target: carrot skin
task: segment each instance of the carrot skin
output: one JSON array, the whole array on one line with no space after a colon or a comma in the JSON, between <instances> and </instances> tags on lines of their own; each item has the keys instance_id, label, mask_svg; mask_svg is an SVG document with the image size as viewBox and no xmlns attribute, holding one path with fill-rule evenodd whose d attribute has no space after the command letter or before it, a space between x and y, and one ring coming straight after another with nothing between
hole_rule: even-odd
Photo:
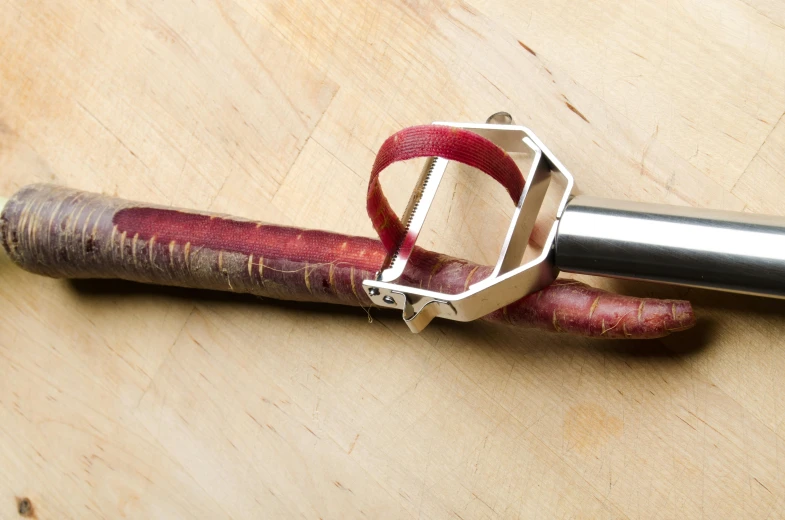
<instances>
[{"instance_id":1,"label":"carrot skin","mask_svg":"<svg viewBox=\"0 0 785 520\"><path fill-rule=\"evenodd\" d=\"M373 305L362 288L362 281L374 277L387 252L379 240L261 223L238 218L159 207L48 185L33 185L21 189L7 203L0 217L0 241L14 263L31 272L59 278L117 278L139 282L248 293L270 298L365 306ZM612 338L654 338L691 327L696 319L689 301L643 299L609 293L572 280L557 280L554 284L484 317L487 321L593 337ZM405 284L456 294L489 275L493 268L417 248L403 276Z\"/></svg>"}]
</instances>

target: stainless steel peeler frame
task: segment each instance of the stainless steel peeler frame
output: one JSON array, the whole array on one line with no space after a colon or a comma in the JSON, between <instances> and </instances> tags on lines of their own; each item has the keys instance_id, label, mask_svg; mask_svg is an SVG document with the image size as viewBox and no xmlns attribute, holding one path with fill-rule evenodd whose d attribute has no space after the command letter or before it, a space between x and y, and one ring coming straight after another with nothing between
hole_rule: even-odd
<instances>
[{"instance_id":1,"label":"stainless steel peeler frame","mask_svg":"<svg viewBox=\"0 0 785 520\"><path fill-rule=\"evenodd\" d=\"M390 266L378 273L377 279L363 281L364 289L375 304L381 307L398 308L403 311L403 319L413 332L421 332L435 316L464 322L477 319L553 282L558 273L553 260L553 246L560 218L566 206L574 184L573 177L532 131L525 127L508 124L473 124L440 122L435 124L470 130L488 139L509 153L520 152L533 152L533 160L524 190L519 200L506 235L499 258L491 275L487 278L470 286L467 291L457 294L449 294L402 285L396 282L403 273L449 161L436 157L427 162L402 219L406 223L405 237L398 250L387 258L384 265ZM532 261L520 265L536 220L553 175L561 175L566 185L556 216L541 254Z\"/></svg>"}]
</instances>

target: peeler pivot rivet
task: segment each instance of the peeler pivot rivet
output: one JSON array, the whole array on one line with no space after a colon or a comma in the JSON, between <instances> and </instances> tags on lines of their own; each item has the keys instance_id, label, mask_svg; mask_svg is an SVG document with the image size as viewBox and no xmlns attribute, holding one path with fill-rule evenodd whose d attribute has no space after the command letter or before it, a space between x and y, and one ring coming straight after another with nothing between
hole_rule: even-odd
<instances>
[{"instance_id":1,"label":"peeler pivot rivet","mask_svg":"<svg viewBox=\"0 0 785 520\"><path fill-rule=\"evenodd\" d=\"M378 288L370 288L368 292L370 296L378 296L380 293Z\"/></svg>"},{"instance_id":2,"label":"peeler pivot rivet","mask_svg":"<svg viewBox=\"0 0 785 520\"><path fill-rule=\"evenodd\" d=\"M395 299L391 296L388 295L383 297L383 301L388 304L392 305L396 304Z\"/></svg>"}]
</instances>

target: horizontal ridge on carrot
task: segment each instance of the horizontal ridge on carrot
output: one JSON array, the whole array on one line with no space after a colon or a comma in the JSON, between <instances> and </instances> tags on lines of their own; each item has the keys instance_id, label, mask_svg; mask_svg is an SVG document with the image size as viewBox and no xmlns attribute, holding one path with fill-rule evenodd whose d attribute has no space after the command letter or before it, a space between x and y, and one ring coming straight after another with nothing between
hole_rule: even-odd
<instances>
[{"instance_id":1,"label":"horizontal ridge on carrot","mask_svg":"<svg viewBox=\"0 0 785 520\"><path fill-rule=\"evenodd\" d=\"M62 278L117 278L139 282L247 293L278 299L319 302L369 307L372 303L362 290L362 280L374 277L388 252L379 240L260 223L237 218L159 207L51 185L33 185L22 188L8 200L0 216L0 241L14 263L31 272ZM554 284L483 317L487 321L593 337L614 338L654 338L691 327L696 321L689 301L644 299L609 293L572 280L557 280ZM417 248L403 276L408 285L439 288L442 292L457 293L490 274L493 268Z\"/></svg>"}]
</instances>

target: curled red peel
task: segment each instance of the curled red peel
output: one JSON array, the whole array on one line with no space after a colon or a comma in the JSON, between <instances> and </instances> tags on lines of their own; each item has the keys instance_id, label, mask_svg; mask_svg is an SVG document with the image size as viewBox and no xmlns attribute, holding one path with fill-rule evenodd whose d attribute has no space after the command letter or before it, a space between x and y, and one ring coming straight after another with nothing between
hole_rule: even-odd
<instances>
[{"instance_id":1,"label":"curled red peel","mask_svg":"<svg viewBox=\"0 0 785 520\"><path fill-rule=\"evenodd\" d=\"M492 177L506 189L515 204L519 200L525 183L522 174L511 157L490 141L472 132L452 127L435 125L423 125L403 129L387 139L379 149L371 173L367 196L367 211L375 229L388 252L395 251L403 238L403 225L390 206L382 191L378 175L392 163L410 159L436 156L474 167Z\"/></svg>"}]
</instances>

